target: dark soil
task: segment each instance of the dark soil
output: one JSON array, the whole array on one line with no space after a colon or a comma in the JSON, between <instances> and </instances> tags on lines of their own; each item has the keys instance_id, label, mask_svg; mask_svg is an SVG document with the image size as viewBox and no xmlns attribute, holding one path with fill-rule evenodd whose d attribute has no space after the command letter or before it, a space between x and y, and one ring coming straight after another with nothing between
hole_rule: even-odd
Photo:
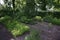
<instances>
[{"instance_id":1,"label":"dark soil","mask_svg":"<svg viewBox=\"0 0 60 40\"><path fill-rule=\"evenodd\" d=\"M41 40L60 40L60 26L54 25L50 24L52 23L40 22L42 23L38 22L36 23L38 24L30 25L32 24L28 24L26 25L30 26L30 30L35 29L40 32ZM4 25L0 23L0 40L11 40L13 37L11 33L6 29ZM15 40L24 40L25 36L29 35L29 33L26 33L23 35L15 38Z\"/></svg>"},{"instance_id":2,"label":"dark soil","mask_svg":"<svg viewBox=\"0 0 60 40\"><path fill-rule=\"evenodd\" d=\"M9 40L13 39L13 37L11 33L6 29L4 24L0 23L0 40Z\"/></svg>"},{"instance_id":3,"label":"dark soil","mask_svg":"<svg viewBox=\"0 0 60 40\"><path fill-rule=\"evenodd\" d=\"M32 28L30 29L34 29L40 32L40 34L41 40L60 40L60 26L56 25L52 25L51 23L41 22L42 23L38 22L36 23L38 24L32 25L28 25Z\"/></svg>"}]
</instances>

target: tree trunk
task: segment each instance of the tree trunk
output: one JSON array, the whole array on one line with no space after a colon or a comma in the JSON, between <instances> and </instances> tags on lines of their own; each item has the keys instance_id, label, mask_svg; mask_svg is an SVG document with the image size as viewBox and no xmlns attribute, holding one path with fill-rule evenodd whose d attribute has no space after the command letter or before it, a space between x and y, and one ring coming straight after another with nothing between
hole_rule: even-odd
<instances>
[{"instance_id":1,"label":"tree trunk","mask_svg":"<svg viewBox=\"0 0 60 40\"><path fill-rule=\"evenodd\" d=\"M12 0L13 6L14 9L15 7L15 0Z\"/></svg>"},{"instance_id":2,"label":"tree trunk","mask_svg":"<svg viewBox=\"0 0 60 40\"><path fill-rule=\"evenodd\" d=\"M59 4L59 0L58 0L58 4Z\"/></svg>"}]
</instances>

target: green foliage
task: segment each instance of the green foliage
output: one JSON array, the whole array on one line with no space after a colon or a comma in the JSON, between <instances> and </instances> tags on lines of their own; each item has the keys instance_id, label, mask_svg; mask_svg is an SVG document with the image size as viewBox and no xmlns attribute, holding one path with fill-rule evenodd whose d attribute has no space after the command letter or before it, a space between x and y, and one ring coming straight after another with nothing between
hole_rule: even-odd
<instances>
[{"instance_id":1,"label":"green foliage","mask_svg":"<svg viewBox=\"0 0 60 40\"><path fill-rule=\"evenodd\" d=\"M42 19L46 22L51 22L53 19L54 18L50 15L49 17L49 15L45 17Z\"/></svg>"},{"instance_id":2,"label":"green foliage","mask_svg":"<svg viewBox=\"0 0 60 40\"><path fill-rule=\"evenodd\" d=\"M43 20L41 16L36 16L35 15L34 20L39 21L43 21Z\"/></svg>"},{"instance_id":3,"label":"green foliage","mask_svg":"<svg viewBox=\"0 0 60 40\"><path fill-rule=\"evenodd\" d=\"M32 18L28 18L25 16L21 16L19 20L21 22L29 24L34 24L35 22Z\"/></svg>"},{"instance_id":4,"label":"green foliage","mask_svg":"<svg viewBox=\"0 0 60 40\"><path fill-rule=\"evenodd\" d=\"M60 12L55 12L53 16L57 18L60 18Z\"/></svg>"},{"instance_id":5,"label":"green foliage","mask_svg":"<svg viewBox=\"0 0 60 40\"><path fill-rule=\"evenodd\" d=\"M6 27L14 35L15 38L16 36L21 35L25 32L27 31L29 31L29 27L26 25L22 23L29 23L29 24L34 24L36 21L43 21L43 20L47 22L49 22L53 24L60 25L60 19L57 19L57 18L60 18L60 12L59 12L59 15L58 12L55 12L55 14L52 14L52 13L48 13L48 15L47 15L47 12L37 12L37 10L35 10L36 7L37 9L39 8L46 11L46 5L53 5L53 3L52 2L54 2L54 5L56 5L57 8L54 9L59 11L60 10L60 5L59 4L60 4L60 1L58 0L58 1L57 0L12 0L12 5L13 5L13 8L10 7L5 7L10 5L11 6L11 5L10 5L11 3L8 5L9 2L8 2L8 0L6 0L5 5L3 6L0 5L0 16L2 17L0 18L0 22L4 23L6 25ZM24 40L41 40L39 39L39 33L37 31L33 30L28 37L26 37L27 39ZM52 15L55 17L57 17L57 18L53 18ZM36 16L36 14L39 15L39 16ZM41 17L45 17L43 19ZM59 5L57 6L57 5ZM40 16L42 16L40 17ZM23 22L21 23L21 22ZM11 0L10 0L11 1ZM47 16L46 16L47 15ZM46 17L45 16L46 16Z\"/></svg>"},{"instance_id":6,"label":"green foliage","mask_svg":"<svg viewBox=\"0 0 60 40\"><path fill-rule=\"evenodd\" d=\"M4 23L5 25L10 19L11 21L11 17L9 16L5 16L0 18L0 22Z\"/></svg>"},{"instance_id":7,"label":"green foliage","mask_svg":"<svg viewBox=\"0 0 60 40\"><path fill-rule=\"evenodd\" d=\"M44 17L48 14L45 12L38 12L38 14L36 15L43 17Z\"/></svg>"},{"instance_id":8,"label":"green foliage","mask_svg":"<svg viewBox=\"0 0 60 40\"><path fill-rule=\"evenodd\" d=\"M54 18L52 20L52 24L60 25L60 19Z\"/></svg>"},{"instance_id":9,"label":"green foliage","mask_svg":"<svg viewBox=\"0 0 60 40\"><path fill-rule=\"evenodd\" d=\"M21 35L26 32L29 31L29 26L26 25L22 23L12 19L11 21L11 18L9 16L5 16L0 18L0 22L4 23L5 24L7 29L11 32L14 37L19 36L17 35Z\"/></svg>"},{"instance_id":10,"label":"green foliage","mask_svg":"<svg viewBox=\"0 0 60 40\"><path fill-rule=\"evenodd\" d=\"M20 21L25 23L26 22L27 23L28 18L26 16L22 16L20 19Z\"/></svg>"},{"instance_id":11,"label":"green foliage","mask_svg":"<svg viewBox=\"0 0 60 40\"><path fill-rule=\"evenodd\" d=\"M30 34L30 35L25 37L25 40L40 40L40 36L38 31L34 30L32 30Z\"/></svg>"},{"instance_id":12,"label":"green foliage","mask_svg":"<svg viewBox=\"0 0 60 40\"><path fill-rule=\"evenodd\" d=\"M25 16L26 14L28 18L31 18L35 16L35 0L26 0L25 12Z\"/></svg>"},{"instance_id":13,"label":"green foliage","mask_svg":"<svg viewBox=\"0 0 60 40\"><path fill-rule=\"evenodd\" d=\"M10 21L6 24L7 26L7 30L8 28L9 32L10 30L14 37L15 37L19 35L21 35L26 32L29 31L29 27L26 25L17 21L13 21L15 20L11 21L10 23Z\"/></svg>"},{"instance_id":14,"label":"green foliage","mask_svg":"<svg viewBox=\"0 0 60 40\"><path fill-rule=\"evenodd\" d=\"M46 18L45 16L43 20L47 22L49 22L56 25L60 25L60 19L54 18L51 16L46 16Z\"/></svg>"}]
</instances>

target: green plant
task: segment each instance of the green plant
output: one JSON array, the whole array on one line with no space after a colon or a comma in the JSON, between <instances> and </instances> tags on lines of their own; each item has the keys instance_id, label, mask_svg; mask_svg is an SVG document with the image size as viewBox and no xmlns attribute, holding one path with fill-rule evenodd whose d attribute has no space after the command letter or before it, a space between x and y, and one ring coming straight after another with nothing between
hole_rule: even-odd
<instances>
[{"instance_id":1,"label":"green plant","mask_svg":"<svg viewBox=\"0 0 60 40\"><path fill-rule=\"evenodd\" d=\"M35 23L33 19L32 18L28 18L25 16L20 16L22 17L18 20L21 22L30 24L34 24Z\"/></svg>"},{"instance_id":2,"label":"green plant","mask_svg":"<svg viewBox=\"0 0 60 40\"><path fill-rule=\"evenodd\" d=\"M36 16L35 15L34 20L38 21L42 21L42 20L41 16Z\"/></svg>"},{"instance_id":3,"label":"green plant","mask_svg":"<svg viewBox=\"0 0 60 40\"><path fill-rule=\"evenodd\" d=\"M45 18L44 16L44 21L49 22L56 25L60 25L60 19L54 18L51 16L46 16Z\"/></svg>"},{"instance_id":4,"label":"green plant","mask_svg":"<svg viewBox=\"0 0 60 40\"><path fill-rule=\"evenodd\" d=\"M52 22L52 24L60 25L60 19L54 18L53 18L51 22Z\"/></svg>"},{"instance_id":5,"label":"green plant","mask_svg":"<svg viewBox=\"0 0 60 40\"><path fill-rule=\"evenodd\" d=\"M21 22L27 23L27 19L29 19L25 16L22 16L20 19Z\"/></svg>"},{"instance_id":6,"label":"green plant","mask_svg":"<svg viewBox=\"0 0 60 40\"><path fill-rule=\"evenodd\" d=\"M5 16L0 18L0 22L4 23L6 26L6 27L13 35L15 37L19 35L22 35L24 32L29 31L29 27L26 25L22 23L17 21L18 20L13 19L12 20L10 16Z\"/></svg>"},{"instance_id":7,"label":"green plant","mask_svg":"<svg viewBox=\"0 0 60 40\"><path fill-rule=\"evenodd\" d=\"M11 21L11 17L6 15L6 16L0 18L0 22L4 23L5 25L10 19Z\"/></svg>"},{"instance_id":8,"label":"green plant","mask_svg":"<svg viewBox=\"0 0 60 40\"><path fill-rule=\"evenodd\" d=\"M25 40L40 40L40 36L38 31L34 30L32 30L30 34L30 35L25 37Z\"/></svg>"},{"instance_id":9,"label":"green plant","mask_svg":"<svg viewBox=\"0 0 60 40\"><path fill-rule=\"evenodd\" d=\"M15 37L19 35L21 35L26 32L29 31L29 27L26 25L17 21L12 20L14 21L10 22L9 22L5 25L7 25L7 30L8 28L9 32L10 30L14 37Z\"/></svg>"},{"instance_id":10,"label":"green plant","mask_svg":"<svg viewBox=\"0 0 60 40\"><path fill-rule=\"evenodd\" d=\"M46 16L42 19L46 22L51 22L53 18L51 15L50 16Z\"/></svg>"}]
</instances>

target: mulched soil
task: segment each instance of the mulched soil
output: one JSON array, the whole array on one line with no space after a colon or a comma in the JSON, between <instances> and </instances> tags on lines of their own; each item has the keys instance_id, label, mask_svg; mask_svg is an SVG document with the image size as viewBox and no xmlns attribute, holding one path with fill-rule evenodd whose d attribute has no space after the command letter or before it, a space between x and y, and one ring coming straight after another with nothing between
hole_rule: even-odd
<instances>
[{"instance_id":1,"label":"mulched soil","mask_svg":"<svg viewBox=\"0 0 60 40\"><path fill-rule=\"evenodd\" d=\"M42 23L38 22L36 23L38 24L30 25L32 24L28 24L26 25L30 26L30 30L34 29L40 32L41 40L60 40L60 26L54 25L50 24L52 23L40 22ZM13 39L13 36L12 35L5 27L1 22L0 24L0 40L9 40ZM29 35L29 33L25 33L24 35L16 37L15 39L14 37L14 40L24 40L25 36Z\"/></svg>"}]
</instances>

